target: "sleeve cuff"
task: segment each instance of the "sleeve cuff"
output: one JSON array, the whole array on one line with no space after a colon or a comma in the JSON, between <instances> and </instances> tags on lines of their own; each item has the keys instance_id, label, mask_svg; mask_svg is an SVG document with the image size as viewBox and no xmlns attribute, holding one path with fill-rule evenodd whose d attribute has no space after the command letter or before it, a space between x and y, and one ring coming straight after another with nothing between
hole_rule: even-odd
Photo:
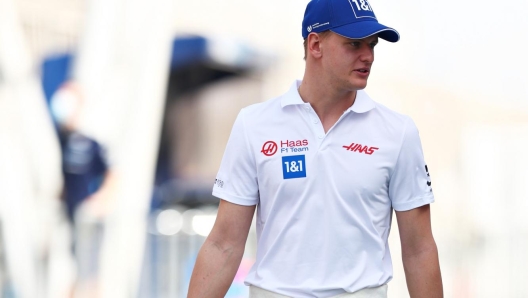
<instances>
[{"instance_id":1,"label":"sleeve cuff","mask_svg":"<svg viewBox=\"0 0 528 298\"><path fill-rule=\"evenodd\" d=\"M218 198L238 205L249 206L257 205L258 203L258 199L247 197L242 197L225 193L216 189L213 189L212 195Z\"/></svg>"},{"instance_id":2,"label":"sleeve cuff","mask_svg":"<svg viewBox=\"0 0 528 298\"><path fill-rule=\"evenodd\" d=\"M397 211L406 211L420 207L434 202L435 200L433 195L431 194L432 195L428 195L414 199L414 200L401 203L392 203L393 209Z\"/></svg>"}]
</instances>

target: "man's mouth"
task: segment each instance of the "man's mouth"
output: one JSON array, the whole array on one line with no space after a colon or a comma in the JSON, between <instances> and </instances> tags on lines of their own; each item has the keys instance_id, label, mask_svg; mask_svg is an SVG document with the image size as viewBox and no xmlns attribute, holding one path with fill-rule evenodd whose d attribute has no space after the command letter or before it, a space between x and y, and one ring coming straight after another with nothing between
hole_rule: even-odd
<instances>
[{"instance_id":1,"label":"man's mouth","mask_svg":"<svg viewBox=\"0 0 528 298\"><path fill-rule=\"evenodd\" d=\"M367 74L369 73L369 69L367 68L362 68L358 69L353 70L355 71L363 74Z\"/></svg>"}]
</instances>

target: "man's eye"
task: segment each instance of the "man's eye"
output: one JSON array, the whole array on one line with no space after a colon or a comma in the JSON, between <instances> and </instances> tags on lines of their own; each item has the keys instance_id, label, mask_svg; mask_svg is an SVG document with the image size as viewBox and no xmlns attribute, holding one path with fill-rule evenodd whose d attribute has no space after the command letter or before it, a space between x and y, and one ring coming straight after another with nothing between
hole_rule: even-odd
<instances>
[{"instance_id":1,"label":"man's eye","mask_svg":"<svg viewBox=\"0 0 528 298\"><path fill-rule=\"evenodd\" d=\"M371 42L370 47L373 48L379 43L375 42L373 43L372 44Z\"/></svg>"},{"instance_id":2,"label":"man's eye","mask_svg":"<svg viewBox=\"0 0 528 298\"><path fill-rule=\"evenodd\" d=\"M360 46L360 42L352 42L350 43L353 47L357 47L356 48Z\"/></svg>"}]
</instances>

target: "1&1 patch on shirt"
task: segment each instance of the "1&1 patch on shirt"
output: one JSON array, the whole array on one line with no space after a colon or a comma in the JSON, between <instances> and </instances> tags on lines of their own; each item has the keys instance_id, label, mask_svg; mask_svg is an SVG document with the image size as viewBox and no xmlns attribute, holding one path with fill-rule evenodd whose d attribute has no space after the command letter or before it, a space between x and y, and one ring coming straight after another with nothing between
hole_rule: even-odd
<instances>
[{"instance_id":1,"label":"1&1 patch on shirt","mask_svg":"<svg viewBox=\"0 0 528 298\"><path fill-rule=\"evenodd\" d=\"M305 155L295 155L293 156L283 156L282 158L283 178L285 179L302 178L306 177L306 170Z\"/></svg>"}]
</instances>

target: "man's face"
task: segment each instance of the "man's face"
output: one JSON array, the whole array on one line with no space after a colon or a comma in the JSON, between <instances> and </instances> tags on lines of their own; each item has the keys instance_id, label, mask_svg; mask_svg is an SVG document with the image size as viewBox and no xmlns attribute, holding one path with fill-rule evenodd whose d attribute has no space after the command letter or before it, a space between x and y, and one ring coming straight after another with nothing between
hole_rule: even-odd
<instances>
[{"instance_id":1,"label":"man's face","mask_svg":"<svg viewBox=\"0 0 528 298\"><path fill-rule=\"evenodd\" d=\"M328 77L330 83L335 88L349 91L365 89L368 78L370 74L371 68L374 61L374 48L378 42L377 34L363 39L349 39L332 32L321 41L322 53L322 62L325 73Z\"/></svg>"}]
</instances>

